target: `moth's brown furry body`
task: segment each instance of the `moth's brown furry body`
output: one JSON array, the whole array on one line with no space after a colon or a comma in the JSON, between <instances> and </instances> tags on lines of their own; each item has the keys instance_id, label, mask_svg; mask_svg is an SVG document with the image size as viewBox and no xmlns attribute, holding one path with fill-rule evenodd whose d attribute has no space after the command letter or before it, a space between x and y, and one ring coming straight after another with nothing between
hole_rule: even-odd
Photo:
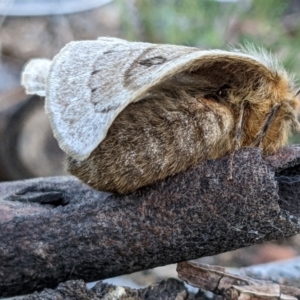
<instances>
[{"instance_id":1,"label":"moth's brown furry body","mask_svg":"<svg viewBox=\"0 0 300 300\"><path fill-rule=\"evenodd\" d=\"M162 103L162 99L156 99L146 100L131 104L119 115L111 127L106 138L92 153L89 158L81 162L69 157L67 170L94 188L104 191L123 193L130 193L142 186L150 184L158 180L185 170L189 167L201 161L217 156L224 156L230 150L229 134L233 127L234 123L226 108L217 104L214 112L188 95L181 95L181 97L171 98L165 95Z\"/></svg>"},{"instance_id":2,"label":"moth's brown furry body","mask_svg":"<svg viewBox=\"0 0 300 300\"><path fill-rule=\"evenodd\" d=\"M151 90L143 99L126 107L118 116L110 128L106 137L91 154L88 158L82 161L78 161L68 157L67 170L91 186L99 190L120 193L130 193L143 186L151 184L156 181L185 170L191 166L205 160L221 157L232 152L236 149L235 138L242 106L244 106L244 112L239 147L251 146L264 125L267 115L275 104L280 104L279 109L268 131L264 133L264 137L260 145L266 155L272 153L286 144L292 126L299 127L296 118L298 103L287 76L282 72L270 69L250 59L230 60L219 55L202 65L183 73L177 74Z\"/></svg>"}]
</instances>

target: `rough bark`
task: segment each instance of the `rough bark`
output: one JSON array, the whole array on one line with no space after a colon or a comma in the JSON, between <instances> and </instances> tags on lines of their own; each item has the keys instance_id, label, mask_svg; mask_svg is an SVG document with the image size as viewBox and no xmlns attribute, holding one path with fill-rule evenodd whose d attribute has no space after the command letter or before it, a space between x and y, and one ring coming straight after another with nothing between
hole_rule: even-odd
<instances>
[{"instance_id":1,"label":"rough bark","mask_svg":"<svg viewBox=\"0 0 300 300\"><path fill-rule=\"evenodd\" d=\"M0 184L0 286L0 295L5 296L38 291L46 287L51 288L56 287L58 283L71 279L82 279L86 281L92 281L137 271L223 252L273 239L291 236L300 232L299 210L296 209L297 195L291 194L290 189L298 189L295 177L300 155L300 147L292 147L266 160L262 159L259 149L245 149L237 152L234 157L233 181L228 181L228 158L207 162L194 167L187 171L126 196L110 195L94 191L82 184L72 177L50 178Z\"/></svg>"}]
</instances>

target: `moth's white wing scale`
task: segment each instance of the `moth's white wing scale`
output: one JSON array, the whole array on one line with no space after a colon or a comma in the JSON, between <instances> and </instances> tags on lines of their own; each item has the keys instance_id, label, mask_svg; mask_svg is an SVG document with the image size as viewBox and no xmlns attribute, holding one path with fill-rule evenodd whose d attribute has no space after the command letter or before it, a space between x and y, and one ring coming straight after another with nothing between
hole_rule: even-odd
<instances>
[{"instance_id":1,"label":"moth's white wing scale","mask_svg":"<svg viewBox=\"0 0 300 300\"><path fill-rule=\"evenodd\" d=\"M46 110L50 118L54 134L63 150L69 155L79 160L86 159L105 137L112 123L119 113L130 103L140 100L151 87L178 73L191 68L191 66L212 55L222 55L234 57L247 57L255 60L254 57L243 54L218 50L202 51L196 48L170 45L157 45L145 43L133 43L118 39L110 38L101 38L95 41L89 41L73 42L67 45L53 60L47 81L46 98Z\"/></svg>"}]
</instances>

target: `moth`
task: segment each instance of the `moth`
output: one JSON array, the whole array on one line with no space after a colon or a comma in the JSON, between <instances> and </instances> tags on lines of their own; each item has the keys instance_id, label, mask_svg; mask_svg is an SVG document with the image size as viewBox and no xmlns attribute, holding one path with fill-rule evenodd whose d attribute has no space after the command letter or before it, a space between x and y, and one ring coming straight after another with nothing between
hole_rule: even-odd
<instances>
[{"instance_id":1,"label":"moth","mask_svg":"<svg viewBox=\"0 0 300 300\"><path fill-rule=\"evenodd\" d=\"M28 94L35 94L45 97L45 108L50 120L54 134L60 146L68 156L66 164L68 171L89 185L99 190L125 194L182 171L200 162L225 156L242 147L260 147L265 155L272 154L279 148L286 145L292 128L299 130L300 126L297 117L299 102L294 86L293 77L287 73L277 60L265 51L251 48L230 51L216 50L202 50L192 47L134 42L113 38L99 38L98 40L72 42L63 48L52 61L45 59L36 59L29 62L23 71L22 83Z\"/></svg>"}]
</instances>

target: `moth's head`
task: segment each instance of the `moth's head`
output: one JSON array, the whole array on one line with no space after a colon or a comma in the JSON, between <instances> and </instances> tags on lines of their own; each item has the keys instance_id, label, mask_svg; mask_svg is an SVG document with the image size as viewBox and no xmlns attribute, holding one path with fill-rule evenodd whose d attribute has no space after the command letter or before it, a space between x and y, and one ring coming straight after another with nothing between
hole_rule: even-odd
<instances>
[{"instance_id":1,"label":"moth's head","mask_svg":"<svg viewBox=\"0 0 300 300\"><path fill-rule=\"evenodd\" d=\"M249 90L245 89L246 94L238 95L238 103L241 99L245 100L243 104L245 109L244 116L241 143L241 147L252 146L260 133L262 138L259 144L265 154L271 154L277 151L281 147L287 145L292 129L299 131L300 127L298 119L299 102L298 93L295 88L294 77L287 72L275 57L263 50L258 50L252 47L249 47L243 51L250 55L259 63L253 71L250 79ZM269 121L268 118L272 113L273 115Z\"/></svg>"},{"instance_id":2,"label":"moth's head","mask_svg":"<svg viewBox=\"0 0 300 300\"><path fill-rule=\"evenodd\" d=\"M262 133L263 137L259 145L265 154L271 154L288 143L288 138L293 128L299 131L300 125L297 119L300 98L294 87L294 79L285 70L274 57L262 50L257 50L250 48L235 53L210 55L208 61L202 60L202 64L195 72L201 76L203 84L200 88L204 93L204 97L211 99L216 103L227 106L231 111L234 117L235 124L231 139L234 140L235 134L238 129L239 117L243 110L243 118L241 128L241 134L240 147L253 146L258 134ZM275 106L276 110L267 127L265 122Z\"/></svg>"},{"instance_id":3,"label":"moth's head","mask_svg":"<svg viewBox=\"0 0 300 300\"><path fill-rule=\"evenodd\" d=\"M241 146L251 146L253 143L255 138L261 130L263 137L259 146L263 149L264 154L271 154L277 151L281 147L287 145L288 139L291 134L292 129L300 132L300 125L298 120L299 100L300 100L289 79L285 74L276 73L271 81L268 83L269 89L266 88L266 92L260 100L254 96L248 100L246 99L245 113ZM267 120L270 113L271 114L274 107L277 107L272 120L268 121ZM270 123L266 125L266 121Z\"/></svg>"}]
</instances>

